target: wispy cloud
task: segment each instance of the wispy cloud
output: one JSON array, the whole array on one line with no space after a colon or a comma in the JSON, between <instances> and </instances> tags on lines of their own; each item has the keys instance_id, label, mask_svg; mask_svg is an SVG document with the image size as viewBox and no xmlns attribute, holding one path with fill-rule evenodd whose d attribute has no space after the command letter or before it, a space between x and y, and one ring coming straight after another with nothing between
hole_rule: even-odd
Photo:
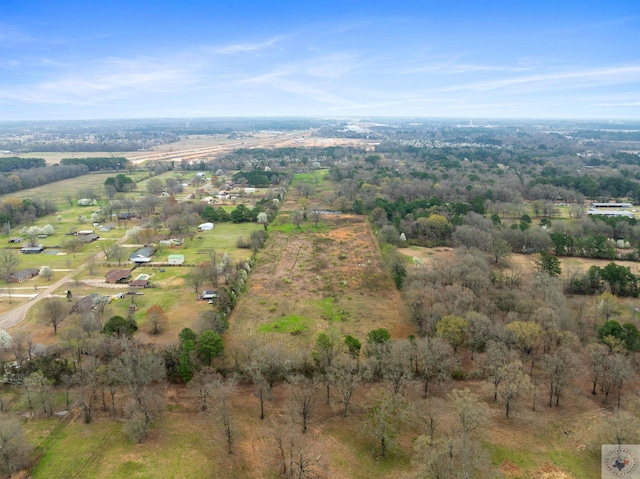
<instances>
[{"instance_id":1,"label":"wispy cloud","mask_svg":"<svg viewBox=\"0 0 640 479\"><path fill-rule=\"evenodd\" d=\"M435 63L409 69L398 72L401 75L428 72L432 73L451 74L461 74L479 72L516 72L532 70L532 67L519 66L515 67L491 65L456 63L450 63Z\"/></svg>"},{"instance_id":2,"label":"wispy cloud","mask_svg":"<svg viewBox=\"0 0 640 479\"><path fill-rule=\"evenodd\" d=\"M277 36L261 42L247 43L237 43L215 48L212 50L216 53L224 55L231 55L243 53L253 53L275 47L283 40L288 37L282 36Z\"/></svg>"},{"instance_id":3,"label":"wispy cloud","mask_svg":"<svg viewBox=\"0 0 640 479\"><path fill-rule=\"evenodd\" d=\"M640 65L627 66L556 72L506 78L458 85L442 88L441 91L459 91L463 90L474 91L483 91L494 90L512 87L527 86L538 88L548 88L561 86L565 88L571 88L608 84L635 82L640 81Z\"/></svg>"}]
</instances>

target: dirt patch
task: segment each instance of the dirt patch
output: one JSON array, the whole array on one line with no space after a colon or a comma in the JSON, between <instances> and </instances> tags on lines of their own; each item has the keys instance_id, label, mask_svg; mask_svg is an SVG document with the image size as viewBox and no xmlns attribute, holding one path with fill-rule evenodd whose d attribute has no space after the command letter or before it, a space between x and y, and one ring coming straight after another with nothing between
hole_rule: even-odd
<instances>
[{"instance_id":1,"label":"dirt patch","mask_svg":"<svg viewBox=\"0 0 640 479\"><path fill-rule=\"evenodd\" d=\"M306 329L295 333L303 343L311 341L316 332L332 328L347 334L355 334L363 341L367 331L381 327L387 327L395 337L405 337L415 331L407 319L401 296L384 270L377 243L365 218L353 215L326 215L322 220L322 229L286 233L273 231L265 249L260 252L259 261L252 271L247 292L230 319L229 341L240 341L256 335L259 327L292 315L304 318ZM288 343L293 341L294 334L283 337L283 333L268 333Z\"/></svg>"},{"instance_id":2,"label":"dirt patch","mask_svg":"<svg viewBox=\"0 0 640 479\"><path fill-rule=\"evenodd\" d=\"M546 463L537 471L536 471L533 477L537 479L574 479L574 477L566 473L559 468L551 464Z\"/></svg>"}]
</instances>

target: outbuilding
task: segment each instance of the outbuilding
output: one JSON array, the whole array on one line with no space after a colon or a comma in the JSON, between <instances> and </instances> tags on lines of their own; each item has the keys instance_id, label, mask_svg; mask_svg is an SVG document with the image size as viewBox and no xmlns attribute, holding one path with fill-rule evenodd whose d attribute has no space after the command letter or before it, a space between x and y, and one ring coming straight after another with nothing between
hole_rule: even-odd
<instances>
[{"instance_id":1,"label":"outbuilding","mask_svg":"<svg viewBox=\"0 0 640 479\"><path fill-rule=\"evenodd\" d=\"M170 254L172 255L168 255L168 264L175 265L180 265L184 263L184 255L178 254Z\"/></svg>"},{"instance_id":2,"label":"outbuilding","mask_svg":"<svg viewBox=\"0 0 640 479\"><path fill-rule=\"evenodd\" d=\"M198 226L198 231L208 231L213 230L214 226L215 225L211 222L207 222Z\"/></svg>"}]
</instances>

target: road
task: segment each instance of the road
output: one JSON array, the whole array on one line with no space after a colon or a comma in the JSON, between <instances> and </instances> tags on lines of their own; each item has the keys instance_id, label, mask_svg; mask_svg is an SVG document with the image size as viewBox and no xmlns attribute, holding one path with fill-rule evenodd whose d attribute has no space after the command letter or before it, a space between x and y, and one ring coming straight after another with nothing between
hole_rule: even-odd
<instances>
[{"instance_id":1,"label":"road","mask_svg":"<svg viewBox=\"0 0 640 479\"><path fill-rule=\"evenodd\" d=\"M312 134L313 130L303 132L297 131L290 133L280 133L265 138L245 140L216 146L196 148L166 152L151 153L140 156L134 156L127 158L135 164L139 164L148 161L168 160L178 158L187 159L196 159L208 155L224 153L241 148L254 148L274 146L280 143L287 143L296 138ZM32 307L44 298L48 297L56 290L73 279L74 275L86 267L85 263L50 285L43 291L39 291L36 297L12 310L0 315L0 329L8 329L20 323ZM104 254L99 252L94 258L99 262ZM125 237L119 241L124 241Z\"/></svg>"}]
</instances>

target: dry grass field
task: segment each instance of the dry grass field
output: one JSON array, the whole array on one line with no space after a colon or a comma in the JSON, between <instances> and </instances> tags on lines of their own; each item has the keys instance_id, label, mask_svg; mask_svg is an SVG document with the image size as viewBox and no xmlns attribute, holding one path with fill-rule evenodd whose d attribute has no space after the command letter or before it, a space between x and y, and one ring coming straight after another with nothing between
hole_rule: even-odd
<instances>
[{"instance_id":1,"label":"dry grass field","mask_svg":"<svg viewBox=\"0 0 640 479\"><path fill-rule=\"evenodd\" d=\"M230 344L254 337L269 341L271 336L297 347L309 347L317 333L332 329L364 339L368 331L382 327L389 329L394 337L405 337L413 332L406 318L401 297L384 271L375 239L365 218L346 215L325 215L317 231L312 227L303 231L273 231L265 249L260 252L258 264L251 273L247 292L231 317L228 338Z\"/></svg>"}]
</instances>

